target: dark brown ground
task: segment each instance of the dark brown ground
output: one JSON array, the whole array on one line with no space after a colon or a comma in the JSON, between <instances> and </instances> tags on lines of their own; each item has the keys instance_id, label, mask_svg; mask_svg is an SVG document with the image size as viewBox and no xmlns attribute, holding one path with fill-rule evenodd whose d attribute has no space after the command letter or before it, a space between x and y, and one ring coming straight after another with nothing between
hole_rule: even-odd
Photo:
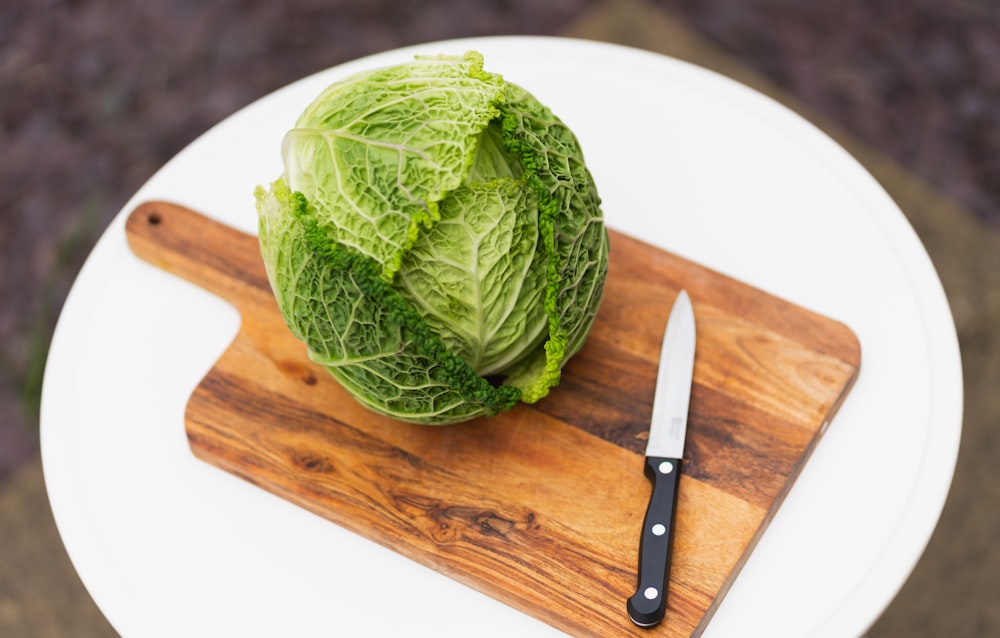
<instances>
[{"instance_id":1,"label":"dark brown ground","mask_svg":"<svg viewBox=\"0 0 1000 638\"><path fill-rule=\"evenodd\" d=\"M224 116L301 76L365 54L423 41L488 34L561 34L614 41L664 52L724 72L785 102L832 134L869 168L901 206L929 250L949 294L961 343L966 380L966 415L962 454L948 506L923 561L871 636L1000 636L1000 544L1000 474L998 441L1000 365L1000 5L991 0L870 2L769 0L555 1L416 2L288 0L281 2L162 0L131 3L11 0L0 5L0 379L0 636L104 636L112 633L72 573L48 512L37 459L38 404L45 358L55 320L80 265L105 226L133 192L169 158Z\"/></svg>"}]
</instances>

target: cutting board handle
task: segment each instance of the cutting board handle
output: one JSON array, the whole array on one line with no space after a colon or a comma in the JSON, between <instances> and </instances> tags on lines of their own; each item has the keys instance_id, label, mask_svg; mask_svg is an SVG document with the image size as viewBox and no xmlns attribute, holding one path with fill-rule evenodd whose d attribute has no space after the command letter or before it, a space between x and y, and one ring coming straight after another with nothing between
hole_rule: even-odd
<instances>
[{"instance_id":1,"label":"cutting board handle","mask_svg":"<svg viewBox=\"0 0 1000 638\"><path fill-rule=\"evenodd\" d=\"M269 284L260 254L257 238L246 234L185 207L162 201L150 201L141 204L132 212L126 222L126 235L131 250L141 259L214 293L236 306L241 312L248 304L248 300L258 300L262 296L273 299ZM213 247L225 247L214 251Z\"/></svg>"}]
</instances>

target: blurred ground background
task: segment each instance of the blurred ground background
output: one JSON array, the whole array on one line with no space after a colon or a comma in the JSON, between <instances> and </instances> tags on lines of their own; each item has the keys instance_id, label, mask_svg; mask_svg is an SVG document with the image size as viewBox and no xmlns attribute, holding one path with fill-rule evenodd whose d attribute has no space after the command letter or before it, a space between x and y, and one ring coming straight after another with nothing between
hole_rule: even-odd
<instances>
[{"instance_id":1,"label":"blurred ground background","mask_svg":"<svg viewBox=\"0 0 1000 638\"><path fill-rule=\"evenodd\" d=\"M1000 543L1000 441L1000 156L1000 5L993 0L828 1L758 0L612 0L360 1L285 0L278 2L169 0L76 2L9 0L0 5L0 596L0 637L114 636L71 568L50 516L38 456L38 408L47 347L63 301L82 262L113 215L158 167L220 119L267 93L305 75L365 54L429 40L496 34L564 35L613 41L673 55L722 72L775 97L823 128L865 164L896 200L926 245L949 295L962 349L967 394L963 444L951 496L926 554L896 600L868 634L872 637L1000 636Z\"/></svg>"}]
</instances>

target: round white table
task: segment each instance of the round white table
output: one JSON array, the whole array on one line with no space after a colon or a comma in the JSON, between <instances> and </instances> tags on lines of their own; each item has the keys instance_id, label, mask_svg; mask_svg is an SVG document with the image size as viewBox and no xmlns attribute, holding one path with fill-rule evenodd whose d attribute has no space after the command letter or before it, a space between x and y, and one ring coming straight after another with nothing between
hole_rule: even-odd
<instances>
[{"instance_id":1,"label":"round white table","mask_svg":"<svg viewBox=\"0 0 1000 638\"><path fill-rule=\"evenodd\" d=\"M256 233L253 188L280 174L280 140L304 106L331 81L366 68L404 61L419 53L484 52L487 67L531 91L576 131L600 191L608 225L845 323L858 334L864 354L860 378L708 627L704 636L854 636L873 623L905 581L933 531L949 490L961 433L962 379L955 327L939 279L917 236L887 194L855 160L812 125L769 99L724 77L660 55L608 44L551 38L499 37L434 43L372 56L303 79L234 114L187 147L139 190L102 236L70 293L52 342L42 397L41 444L46 483L59 532L84 584L113 626L124 636L435 635L522 636L560 635L554 629L192 457L184 435L183 414L188 396L235 335L240 317L226 303L136 258L125 245L124 218L139 201L174 200L247 232Z\"/></svg>"}]
</instances>

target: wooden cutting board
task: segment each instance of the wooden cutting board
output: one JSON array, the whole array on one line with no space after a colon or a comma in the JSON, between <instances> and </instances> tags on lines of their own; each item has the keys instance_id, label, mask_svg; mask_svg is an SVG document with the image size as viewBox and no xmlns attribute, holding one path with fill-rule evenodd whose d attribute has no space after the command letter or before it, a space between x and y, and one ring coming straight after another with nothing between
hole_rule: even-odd
<instances>
[{"instance_id":1,"label":"wooden cutting board","mask_svg":"<svg viewBox=\"0 0 1000 638\"><path fill-rule=\"evenodd\" d=\"M304 346L288 333L269 288L255 238L168 202L139 205L127 221L127 238L136 255L229 300L243 316L238 336L191 395L184 424L194 455L574 635L686 636L701 633L857 376L861 352L855 335L843 325L619 233L611 232L611 256L604 300L585 347L565 368L563 382L545 399L490 419L439 428L392 421L361 408L325 371L308 360ZM673 299L683 286L693 299L698 335L685 462L681 481L667 618L653 630L636 629L626 616L625 601L635 590L638 539L650 488L642 469L661 335Z\"/></svg>"}]
</instances>

